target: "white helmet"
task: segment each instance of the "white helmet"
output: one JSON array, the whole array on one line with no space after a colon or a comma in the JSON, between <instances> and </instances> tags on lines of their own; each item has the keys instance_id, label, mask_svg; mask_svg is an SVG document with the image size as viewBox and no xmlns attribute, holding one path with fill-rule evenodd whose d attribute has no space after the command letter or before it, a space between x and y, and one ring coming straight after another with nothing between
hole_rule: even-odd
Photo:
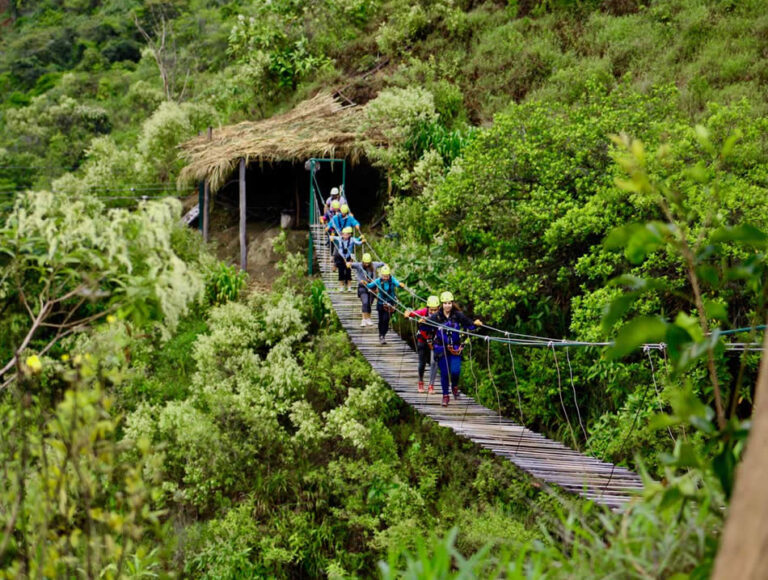
<instances>
[{"instance_id":1,"label":"white helmet","mask_svg":"<svg viewBox=\"0 0 768 580\"><path fill-rule=\"evenodd\" d=\"M330 195L333 196L339 195L339 190L337 187L333 187L330 192Z\"/></svg>"}]
</instances>

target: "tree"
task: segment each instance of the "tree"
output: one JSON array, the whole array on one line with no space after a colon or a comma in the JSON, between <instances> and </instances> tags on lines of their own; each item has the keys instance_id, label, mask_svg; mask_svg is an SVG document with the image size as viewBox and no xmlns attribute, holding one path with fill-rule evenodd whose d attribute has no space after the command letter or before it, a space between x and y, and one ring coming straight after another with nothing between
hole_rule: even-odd
<instances>
[{"instance_id":1,"label":"tree","mask_svg":"<svg viewBox=\"0 0 768 580\"><path fill-rule=\"evenodd\" d=\"M768 478L768 358L763 354L756 389L752 425L744 458L738 469L734 493L715 565L713 579L752 579L763 578L768 567L768 552L765 548L768 543L768 492L765 483ZM763 353L768 350L768 332L763 341Z\"/></svg>"},{"instance_id":2,"label":"tree","mask_svg":"<svg viewBox=\"0 0 768 580\"><path fill-rule=\"evenodd\" d=\"M6 386L17 377L11 371L18 366L18 357L36 341L39 354L45 354L63 338L86 328L111 314L130 318L140 322L163 321L171 327L202 290L202 276L179 257L175 248L174 230L178 228L179 203L175 200L140 204L135 211L120 209L107 210L95 197L84 196L76 198L44 192L31 192L19 197L13 211L0 232L0 265L3 273L0 282L0 310L15 312L16 328L5 326L0 351L5 361L0 370L1 386Z\"/></svg>"}]
</instances>

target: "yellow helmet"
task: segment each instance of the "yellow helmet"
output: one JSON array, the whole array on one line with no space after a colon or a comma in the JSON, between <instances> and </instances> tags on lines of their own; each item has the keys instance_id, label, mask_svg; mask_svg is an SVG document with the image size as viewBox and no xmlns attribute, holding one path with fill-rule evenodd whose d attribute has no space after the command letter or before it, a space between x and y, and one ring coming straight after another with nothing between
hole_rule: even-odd
<instances>
[{"instance_id":1,"label":"yellow helmet","mask_svg":"<svg viewBox=\"0 0 768 580\"><path fill-rule=\"evenodd\" d=\"M342 214L346 214L349 213L349 206L346 204L342 205L341 205L340 209Z\"/></svg>"},{"instance_id":2,"label":"yellow helmet","mask_svg":"<svg viewBox=\"0 0 768 580\"><path fill-rule=\"evenodd\" d=\"M440 302L444 303L447 302L453 302L454 298L452 293L448 291L445 291L440 294Z\"/></svg>"},{"instance_id":3,"label":"yellow helmet","mask_svg":"<svg viewBox=\"0 0 768 580\"><path fill-rule=\"evenodd\" d=\"M428 297L427 302L427 307L430 308L438 308L440 305L440 301L438 297L439 296L433 295Z\"/></svg>"},{"instance_id":4,"label":"yellow helmet","mask_svg":"<svg viewBox=\"0 0 768 580\"><path fill-rule=\"evenodd\" d=\"M382 276L386 276L392 274L388 265L384 265L380 268L379 273Z\"/></svg>"},{"instance_id":5,"label":"yellow helmet","mask_svg":"<svg viewBox=\"0 0 768 580\"><path fill-rule=\"evenodd\" d=\"M337 200L333 200L331 203L331 208L334 209L339 209L340 207L339 201Z\"/></svg>"},{"instance_id":6,"label":"yellow helmet","mask_svg":"<svg viewBox=\"0 0 768 580\"><path fill-rule=\"evenodd\" d=\"M342 232L344 234L352 234L353 230L352 227L347 226L349 227L343 227Z\"/></svg>"},{"instance_id":7,"label":"yellow helmet","mask_svg":"<svg viewBox=\"0 0 768 580\"><path fill-rule=\"evenodd\" d=\"M363 254L362 258L362 262L366 264L370 264L372 262L372 258L371 254L366 252L366 253Z\"/></svg>"}]
</instances>

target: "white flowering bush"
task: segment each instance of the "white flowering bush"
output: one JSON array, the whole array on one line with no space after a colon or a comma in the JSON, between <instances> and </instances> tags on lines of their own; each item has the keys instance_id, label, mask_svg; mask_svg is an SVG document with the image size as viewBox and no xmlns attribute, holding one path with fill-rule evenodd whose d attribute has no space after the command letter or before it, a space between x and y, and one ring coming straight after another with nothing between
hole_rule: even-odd
<instances>
[{"instance_id":1,"label":"white flowering bush","mask_svg":"<svg viewBox=\"0 0 768 580\"><path fill-rule=\"evenodd\" d=\"M111 136L101 136L93 139L85 152L85 160L78 173L66 173L52 182L52 189L65 195L74 195L93 194L101 197L130 196L129 188L137 184L145 183L150 179L149 168L144 159L134 148L120 148Z\"/></svg>"},{"instance_id":2,"label":"white flowering bush","mask_svg":"<svg viewBox=\"0 0 768 580\"><path fill-rule=\"evenodd\" d=\"M61 339L111 314L134 321L139 326L153 324L168 332L175 328L179 319L198 298L203 290L203 280L196 264L187 263L176 252L173 230L183 227L179 224L180 204L175 199L143 203L134 211L119 209L108 210L94 197L85 195L74 197L41 191L20 195L0 232L0 265L4 274L0 279L0 296L15 307L9 309L9 315L18 312L26 317L26 322L0 337L0 352L7 363L0 370L0 375L13 368L12 348L24 348L34 339L41 340L43 354ZM55 316L56 325L47 324Z\"/></svg>"},{"instance_id":3,"label":"white flowering bush","mask_svg":"<svg viewBox=\"0 0 768 580\"><path fill-rule=\"evenodd\" d=\"M326 416L326 434L330 437L339 437L359 450L367 450L374 451L378 454L387 454L387 445L381 446L380 431L373 435L381 426L381 419L393 393L378 380L368 385L363 389L350 389L347 397L344 403L328 412Z\"/></svg>"}]
</instances>

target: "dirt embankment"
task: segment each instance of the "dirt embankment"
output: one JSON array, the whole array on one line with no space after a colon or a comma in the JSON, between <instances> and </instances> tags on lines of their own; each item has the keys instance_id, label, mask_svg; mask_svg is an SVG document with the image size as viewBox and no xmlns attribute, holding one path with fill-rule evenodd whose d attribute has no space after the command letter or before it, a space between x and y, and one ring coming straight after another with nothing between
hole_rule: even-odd
<instances>
[{"instance_id":1,"label":"dirt embankment","mask_svg":"<svg viewBox=\"0 0 768 580\"><path fill-rule=\"evenodd\" d=\"M247 246L247 271L250 277L249 284L268 289L274 280L280 273L276 268L279 258L272 249L273 240L283 231L278 220L259 220L257 216L249 216L246 226ZM239 215L230 208L215 204L211 211L209 229L211 243L218 258L230 264L240 264L239 229ZM287 229L287 246L289 253L307 249L308 229L303 229ZM197 203L197 196L190 196L189 203L184 203L185 210Z\"/></svg>"}]
</instances>

